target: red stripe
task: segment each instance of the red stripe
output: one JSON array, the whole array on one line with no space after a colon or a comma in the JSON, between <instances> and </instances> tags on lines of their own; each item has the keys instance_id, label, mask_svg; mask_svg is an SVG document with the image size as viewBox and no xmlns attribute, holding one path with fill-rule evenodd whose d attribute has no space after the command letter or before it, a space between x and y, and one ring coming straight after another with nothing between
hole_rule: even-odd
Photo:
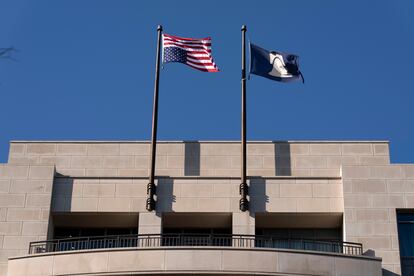
<instances>
[{"instance_id":1,"label":"red stripe","mask_svg":"<svg viewBox=\"0 0 414 276\"><path fill-rule=\"evenodd\" d=\"M188 53L186 54L193 54L191 55L198 54L199 54L211 56L211 50L209 50L199 51L202 49L189 49L181 47L174 45L169 45L163 48L176 47L182 49Z\"/></svg>"},{"instance_id":2,"label":"red stripe","mask_svg":"<svg viewBox=\"0 0 414 276\"><path fill-rule=\"evenodd\" d=\"M168 37L163 36L165 37L163 37L164 40L180 42L181 43L186 43L190 44L195 43L203 43L201 44L207 43L211 43L211 39L203 40L184 40L176 39Z\"/></svg>"},{"instance_id":3,"label":"red stripe","mask_svg":"<svg viewBox=\"0 0 414 276\"><path fill-rule=\"evenodd\" d=\"M175 43L180 45L193 46L204 46L211 47L211 43L210 42L208 43L194 43L182 42L166 39L164 39L164 44L167 43Z\"/></svg>"},{"instance_id":4,"label":"red stripe","mask_svg":"<svg viewBox=\"0 0 414 276\"><path fill-rule=\"evenodd\" d=\"M190 51L192 52L187 52L187 54L192 56L196 54L200 54L212 56L210 55L211 53L211 51Z\"/></svg>"},{"instance_id":5,"label":"red stripe","mask_svg":"<svg viewBox=\"0 0 414 276\"><path fill-rule=\"evenodd\" d=\"M164 46L176 46L189 49L199 49L203 50L203 49L207 51L211 51L211 50L205 47L199 46L192 46L178 45L174 43L166 42L168 43L164 43Z\"/></svg>"},{"instance_id":6,"label":"red stripe","mask_svg":"<svg viewBox=\"0 0 414 276\"><path fill-rule=\"evenodd\" d=\"M210 37L197 39L193 38L185 38L176 36L170 35L164 33L164 36L175 39L184 40L190 41L199 40L211 40L211 38Z\"/></svg>"},{"instance_id":7,"label":"red stripe","mask_svg":"<svg viewBox=\"0 0 414 276\"><path fill-rule=\"evenodd\" d=\"M211 57L209 58L200 58L192 57L188 57L187 59L192 62L193 62L193 59L195 63L202 63L197 61L211 61L209 62L214 63L213 59ZM206 64L208 63L204 63L202 64Z\"/></svg>"},{"instance_id":8,"label":"red stripe","mask_svg":"<svg viewBox=\"0 0 414 276\"><path fill-rule=\"evenodd\" d=\"M212 58L210 57L199 57L189 56L189 58L200 60L212 60Z\"/></svg>"},{"instance_id":9,"label":"red stripe","mask_svg":"<svg viewBox=\"0 0 414 276\"><path fill-rule=\"evenodd\" d=\"M212 67L217 68L217 67L214 62L210 63L201 63L188 60L187 59L187 64L191 64L195 66L206 67L206 68L208 67Z\"/></svg>"},{"instance_id":10,"label":"red stripe","mask_svg":"<svg viewBox=\"0 0 414 276\"><path fill-rule=\"evenodd\" d=\"M191 65L187 63L186 63L187 65L195 69L206 72L219 72L219 70L217 69L213 69L199 68Z\"/></svg>"},{"instance_id":11,"label":"red stripe","mask_svg":"<svg viewBox=\"0 0 414 276\"><path fill-rule=\"evenodd\" d=\"M204 67L211 66L215 66L215 64L213 63L202 63L193 61L187 60L188 63L190 63L201 66L206 66Z\"/></svg>"},{"instance_id":12,"label":"red stripe","mask_svg":"<svg viewBox=\"0 0 414 276\"><path fill-rule=\"evenodd\" d=\"M175 43L184 45L197 46L197 45L202 46L211 46L211 42L202 43L198 42L187 42L177 41L166 39L164 39L163 42L165 43L169 42L171 43Z\"/></svg>"},{"instance_id":13,"label":"red stripe","mask_svg":"<svg viewBox=\"0 0 414 276\"><path fill-rule=\"evenodd\" d=\"M181 45L174 43L168 42L164 42L164 47L171 46L175 46L184 48L188 49L192 49L209 50L210 52L211 48L207 47L199 46L193 46Z\"/></svg>"}]
</instances>

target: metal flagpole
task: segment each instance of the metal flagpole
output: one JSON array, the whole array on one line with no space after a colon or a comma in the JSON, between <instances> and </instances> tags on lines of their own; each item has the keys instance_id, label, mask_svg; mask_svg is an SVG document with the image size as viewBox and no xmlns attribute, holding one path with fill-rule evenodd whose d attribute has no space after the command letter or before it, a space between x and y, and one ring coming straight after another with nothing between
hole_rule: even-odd
<instances>
[{"instance_id":1,"label":"metal flagpole","mask_svg":"<svg viewBox=\"0 0 414 276\"><path fill-rule=\"evenodd\" d=\"M156 66L155 78L154 91L153 106L152 129L151 148L150 161L150 165L149 182L147 186L147 194L146 209L149 211L153 211L155 208L155 201L154 196L156 192L156 187L154 182L155 174L156 147L157 134L158 112L159 73L160 65L161 38L162 30L162 26L158 25L157 29L158 35L157 47Z\"/></svg>"},{"instance_id":2,"label":"metal flagpole","mask_svg":"<svg viewBox=\"0 0 414 276\"><path fill-rule=\"evenodd\" d=\"M245 47L246 49L245 37L247 29L244 24L241 29L242 35L242 75L241 79L242 93L242 97L241 101L242 103L241 134L241 183L239 187L239 191L241 198L239 202L239 206L240 210L244 212L248 210L249 204L247 199L248 191L248 187L246 179L246 165L247 161L246 146L246 60Z\"/></svg>"}]
</instances>

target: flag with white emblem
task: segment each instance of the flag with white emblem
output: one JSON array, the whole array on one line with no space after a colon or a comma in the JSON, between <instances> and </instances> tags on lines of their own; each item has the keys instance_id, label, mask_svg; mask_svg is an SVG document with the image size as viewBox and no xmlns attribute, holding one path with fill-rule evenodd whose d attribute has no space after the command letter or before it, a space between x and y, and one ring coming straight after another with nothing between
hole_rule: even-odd
<instances>
[{"instance_id":1,"label":"flag with white emblem","mask_svg":"<svg viewBox=\"0 0 414 276\"><path fill-rule=\"evenodd\" d=\"M211 53L211 38L209 37L200 39L186 38L179 37L166 34L163 34L162 42L163 48L163 63L173 62L177 62L185 64L195 69L207 72L218 72L219 70L217 66L213 60Z\"/></svg>"},{"instance_id":2,"label":"flag with white emblem","mask_svg":"<svg viewBox=\"0 0 414 276\"><path fill-rule=\"evenodd\" d=\"M299 69L298 56L293 54L289 54L276 51L269 51L251 43L250 44L250 52L251 56L250 65L250 73L254 74L270 79L278 81L285 82L300 80L304 81L302 74Z\"/></svg>"}]
</instances>

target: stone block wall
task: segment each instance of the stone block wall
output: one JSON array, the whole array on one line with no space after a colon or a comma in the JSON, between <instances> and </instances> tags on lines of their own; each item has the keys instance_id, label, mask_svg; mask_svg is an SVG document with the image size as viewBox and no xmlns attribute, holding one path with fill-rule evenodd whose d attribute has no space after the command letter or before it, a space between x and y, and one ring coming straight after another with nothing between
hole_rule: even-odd
<instances>
[{"instance_id":1,"label":"stone block wall","mask_svg":"<svg viewBox=\"0 0 414 276\"><path fill-rule=\"evenodd\" d=\"M341 165L385 165L389 163L388 142L249 142L247 148L247 158L248 175L264 177L271 176L328 176L339 177ZM148 168L149 142L11 142L8 164L21 165L55 165L58 173L69 176L94 176L99 177L110 176L129 177L148 176ZM156 175L173 177L182 176L206 176L239 177L240 173L240 142L159 142L157 146L156 169Z\"/></svg>"},{"instance_id":2,"label":"stone block wall","mask_svg":"<svg viewBox=\"0 0 414 276\"><path fill-rule=\"evenodd\" d=\"M47 238L49 217L50 213L51 195L54 172L54 166L24 165L0 164L0 276L6 275L8 257L25 254L27 254L30 242L38 240L43 240Z\"/></svg>"},{"instance_id":3,"label":"stone block wall","mask_svg":"<svg viewBox=\"0 0 414 276\"><path fill-rule=\"evenodd\" d=\"M157 149L156 173L157 179L157 211L149 214L145 209L149 146L149 142L11 142L8 164L0 165L0 267L4 269L8 256L26 253L29 241L46 239L50 211L58 213L79 212L130 212L139 213L139 233L160 233L162 228L161 213L166 212L207 212L232 213L233 234L255 234L255 213L345 213L345 232L347 240L363 243L366 249L371 248L384 258L385 269L399 272L398 242L396 237L395 206L409 207L414 200L410 196L413 174L411 169L389 164L389 150L387 142L248 142L248 164L250 212L242 213L239 209L240 142L195 142L159 142Z\"/></svg>"},{"instance_id":4,"label":"stone block wall","mask_svg":"<svg viewBox=\"0 0 414 276\"><path fill-rule=\"evenodd\" d=\"M144 179L122 178L124 179L114 178L107 178L103 179L97 178L83 178L57 177L54 181L52 208L52 212L140 212L145 211L146 193L146 188L148 180Z\"/></svg>"},{"instance_id":5,"label":"stone block wall","mask_svg":"<svg viewBox=\"0 0 414 276\"><path fill-rule=\"evenodd\" d=\"M396 219L397 209L414 209L414 165L393 165L384 166L344 166L343 171L344 201L345 211L345 226L346 236L348 240L362 243L366 249L370 248L375 250L377 256L382 257L383 266L386 271L401 274L397 225Z\"/></svg>"}]
</instances>

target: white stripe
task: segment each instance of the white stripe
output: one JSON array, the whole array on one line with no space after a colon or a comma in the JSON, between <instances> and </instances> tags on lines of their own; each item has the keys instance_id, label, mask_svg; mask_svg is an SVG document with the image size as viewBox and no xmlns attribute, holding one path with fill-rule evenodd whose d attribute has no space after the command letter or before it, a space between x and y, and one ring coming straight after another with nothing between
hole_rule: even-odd
<instances>
[{"instance_id":1,"label":"white stripe","mask_svg":"<svg viewBox=\"0 0 414 276\"><path fill-rule=\"evenodd\" d=\"M202 44L185 44L176 42L168 41L164 41L163 44L170 44L170 45L172 44L180 46L195 47L203 47L205 49L211 49L211 46L207 46Z\"/></svg>"},{"instance_id":2,"label":"white stripe","mask_svg":"<svg viewBox=\"0 0 414 276\"><path fill-rule=\"evenodd\" d=\"M207 54L209 54L208 49L199 49L187 48L181 47L177 45L164 45L164 49L170 47L176 47L186 51L193 52L191 51L196 51L203 52L203 51Z\"/></svg>"},{"instance_id":3,"label":"white stripe","mask_svg":"<svg viewBox=\"0 0 414 276\"><path fill-rule=\"evenodd\" d=\"M212 44L210 43L187 43L176 41L165 39L162 41L165 43L173 43L177 44L191 47L192 46L206 47L210 47L210 46ZM210 45L207 45L209 44L210 44Z\"/></svg>"},{"instance_id":4,"label":"white stripe","mask_svg":"<svg viewBox=\"0 0 414 276\"><path fill-rule=\"evenodd\" d=\"M211 65L204 66L202 65L195 64L189 61L187 61L187 63L193 66L198 68L209 69L217 69L215 66Z\"/></svg>"},{"instance_id":5,"label":"white stripe","mask_svg":"<svg viewBox=\"0 0 414 276\"><path fill-rule=\"evenodd\" d=\"M205 42L201 41L180 41L167 38L162 39L166 42L171 42L184 44L189 45L202 45L211 44L211 41L203 41Z\"/></svg>"},{"instance_id":6,"label":"white stripe","mask_svg":"<svg viewBox=\"0 0 414 276\"><path fill-rule=\"evenodd\" d=\"M174 38L168 37L163 35L163 38L166 40L175 41L185 43L189 43L193 42L198 43L211 43L211 39L207 40L198 39L188 40L182 40Z\"/></svg>"},{"instance_id":7,"label":"white stripe","mask_svg":"<svg viewBox=\"0 0 414 276\"><path fill-rule=\"evenodd\" d=\"M188 56L195 57L206 57L211 58L211 54L200 54L188 53Z\"/></svg>"},{"instance_id":8,"label":"white stripe","mask_svg":"<svg viewBox=\"0 0 414 276\"><path fill-rule=\"evenodd\" d=\"M194 39L192 40L184 40L172 38L165 36L164 35L164 39L167 40L180 42L185 43L211 43L211 39L209 40Z\"/></svg>"},{"instance_id":9,"label":"white stripe","mask_svg":"<svg viewBox=\"0 0 414 276\"><path fill-rule=\"evenodd\" d=\"M191 46L185 45L174 43L166 43L162 44L166 47L171 46L176 46L188 49L190 48L191 49L199 49L200 51L207 50L211 50L211 47L209 46Z\"/></svg>"},{"instance_id":10,"label":"white stripe","mask_svg":"<svg viewBox=\"0 0 414 276\"><path fill-rule=\"evenodd\" d=\"M194 59L187 57L187 60L190 61L202 63L213 63L212 59L208 60L202 60Z\"/></svg>"}]
</instances>

